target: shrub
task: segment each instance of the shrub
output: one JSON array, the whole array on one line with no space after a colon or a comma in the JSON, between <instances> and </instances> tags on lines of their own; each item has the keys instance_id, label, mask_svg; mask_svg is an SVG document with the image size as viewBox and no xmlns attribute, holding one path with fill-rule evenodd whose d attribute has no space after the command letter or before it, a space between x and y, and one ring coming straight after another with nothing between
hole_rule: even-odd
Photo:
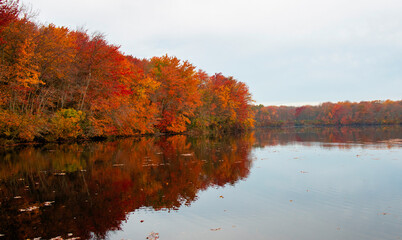
<instances>
[{"instance_id":1,"label":"shrub","mask_svg":"<svg viewBox=\"0 0 402 240\"><path fill-rule=\"evenodd\" d=\"M48 129L48 133L46 139L50 141L61 140L65 140L74 138L83 137L83 130L82 125L84 124L85 116L84 112L69 108L71 109L62 109L58 111L54 114L50 120Z\"/></svg>"}]
</instances>

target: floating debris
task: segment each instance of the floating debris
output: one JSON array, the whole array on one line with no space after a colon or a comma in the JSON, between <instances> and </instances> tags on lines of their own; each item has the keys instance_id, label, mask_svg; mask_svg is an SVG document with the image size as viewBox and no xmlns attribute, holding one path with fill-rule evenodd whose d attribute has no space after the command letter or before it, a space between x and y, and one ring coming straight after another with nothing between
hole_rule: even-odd
<instances>
[{"instance_id":1,"label":"floating debris","mask_svg":"<svg viewBox=\"0 0 402 240\"><path fill-rule=\"evenodd\" d=\"M140 220L140 223L143 223L144 221L145 220Z\"/></svg>"},{"instance_id":2,"label":"floating debris","mask_svg":"<svg viewBox=\"0 0 402 240\"><path fill-rule=\"evenodd\" d=\"M303 174L307 173L309 173L305 171L301 171L299 172Z\"/></svg>"},{"instance_id":3,"label":"floating debris","mask_svg":"<svg viewBox=\"0 0 402 240\"><path fill-rule=\"evenodd\" d=\"M23 197L19 196L15 196L14 199L21 199Z\"/></svg>"},{"instance_id":4,"label":"floating debris","mask_svg":"<svg viewBox=\"0 0 402 240\"><path fill-rule=\"evenodd\" d=\"M293 201L294 200L290 200L288 201L292 203Z\"/></svg>"},{"instance_id":5,"label":"floating debris","mask_svg":"<svg viewBox=\"0 0 402 240\"><path fill-rule=\"evenodd\" d=\"M209 230L213 231L218 231L222 229L220 228L216 228L212 229Z\"/></svg>"},{"instance_id":6,"label":"floating debris","mask_svg":"<svg viewBox=\"0 0 402 240\"><path fill-rule=\"evenodd\" d=\"M63 176L67 174L65 172L61 172L59 173L54 173L55 176Z\"/></svg>"},{"instance_id":7,"label":"floating debris","mask_svg":"<svg viewBox=\"0 0 402 240\"><path fill-rule=\"evenodd\" d=\"M221 195L222 196L218 196L223 199L224 197Z\"/></svg>"},{"instance_id":8,"label":"floating debris","mask_svg":"<svg viewBox=\"0 0 402 240\"><path fill-rule=\"evenodd\" d=\"M390 213L383 212L378 215L389 215Z\"/></svg>"},{"instance_id":9,"label":"floating debris","mask_svg":"<svg viewBox=\"0 0 402 240\"><path fill-rule=\"evenodd\" d=\"M125 165L123 164L114 164L111 166L116 167L121 167Z\"/></svg>"},{"instance_id":10,"label":"floating debris","mask_svg":"<svg viewBox=\"0 0 402 240\"><path fill-rule=\"evenodd\" d=\"M151 232L148 237L145 238L151 240L155 240L159 239L159 233Z\"/></svg>"},{"instance_id":11,"label":"floating debris","mask_svg":"<svg viewBox=\"0 0 402 240\"><path fill-rule=\"evenodd\" d=\"M141 166L146 167L156 167L160 165L156 164L144 164ZM165 164L168 165L170 164Z\"/></svg>"},{"instance_id":12,"label":"floating debris","mask_svg":"<svg viewBox=\"0 0 402 240\"><path fill-rule=\"evenodd\" d=\"M39 209L39 207L37 206L32 206L30 207L29 207L25 209L19 209L20 212L29 212L33 211L37 209Z\"/></svg>"},{"instance_id":13,"label":"floating debris","mask_svg":"<svg viewBox=\"0 0 402 240\"><path fill-rule=\"evenodd\" d=\"M56 201L46 201L45 203L44 201L44 206L50 206Z\"/></svg>"},{"instance_id":14,"label":"floating debris","mask_svg":"<svg viewBox=\"0 0 402 240\"><path fill-rule=\"evenodd\" d=\"M189 157L193 156L193 153L184 153L186 154L181 154L181 156Z\"/></svg>"}]
</instances>

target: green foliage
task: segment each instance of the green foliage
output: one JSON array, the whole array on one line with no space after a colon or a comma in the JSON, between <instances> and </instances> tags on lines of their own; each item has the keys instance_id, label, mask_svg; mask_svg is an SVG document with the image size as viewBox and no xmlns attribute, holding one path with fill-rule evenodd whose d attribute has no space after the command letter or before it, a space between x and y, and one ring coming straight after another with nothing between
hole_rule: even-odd
<instances>
[{"instance_id":1,"label":"green foliage","mask_svg":"<svg viewBox=\"0 0 402 240\"><path fill-rule=\"evenodd\" d=\"M48 134L45 139L52 141L59 140L64 140L76 138L83 137L83 130L82 126L84 123L85 117L85 113L78 111L74 109L61 109L53 115L50 121L48 129Z\"/></svg>"}]
</instances>

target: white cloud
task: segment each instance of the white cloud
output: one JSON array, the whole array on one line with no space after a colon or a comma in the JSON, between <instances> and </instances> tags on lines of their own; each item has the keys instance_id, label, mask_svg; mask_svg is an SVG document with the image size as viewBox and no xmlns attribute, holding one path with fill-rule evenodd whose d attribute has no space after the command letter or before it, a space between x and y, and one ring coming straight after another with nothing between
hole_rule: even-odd
<instances>
[{"instance_id":1,"label":"white cloud","mask_svg":"<svg viewBox=\"0 0 402 240\"><path fill-rule=\"evenodd\" d=\"M222 72L247 83L258 102L315 102L393 98L399 98L401 84L402 40L402 0L283 0L279 1L249 0L205 0L201 1L183 0L116 0L112 1L92 0L72 0L66 1L44 0L22 0L42 12L38 19L73 28L84 25L91 31L104 32L111 43L121 45L124 52L140 57L149 57L166 53L190 60L194 64L210 73Z\"/></svg>"}]
</instances>

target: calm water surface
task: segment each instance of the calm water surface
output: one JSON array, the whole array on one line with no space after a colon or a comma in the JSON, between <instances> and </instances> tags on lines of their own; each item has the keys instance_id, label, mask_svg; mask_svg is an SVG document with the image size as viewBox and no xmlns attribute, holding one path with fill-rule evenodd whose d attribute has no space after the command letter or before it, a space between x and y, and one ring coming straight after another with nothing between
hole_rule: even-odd
<instances>
[{"instance_id":1,"label":"calm water surface","mask_svg":"<svg viewBox=\"0 0 402 240\"><path fill-rule=\"evenodd\" d=\"M213 239L402 239L402 127L389 127L339 128L297 128L281 130L263 129L248 134L208 138L204 137L173 136L154 138L127 139L110 142L19 147L0 150L0 239L53 238L59 236L63 238L102 239Z\"/></svg>"}]
</instances>

